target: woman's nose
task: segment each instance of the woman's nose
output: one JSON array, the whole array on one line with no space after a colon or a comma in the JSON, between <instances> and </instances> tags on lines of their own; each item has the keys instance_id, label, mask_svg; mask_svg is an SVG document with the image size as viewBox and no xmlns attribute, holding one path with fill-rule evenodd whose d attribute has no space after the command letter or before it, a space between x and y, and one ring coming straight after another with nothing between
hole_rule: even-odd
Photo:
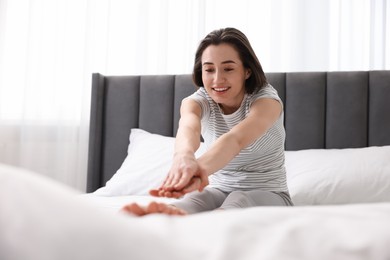
<instances>
[{"instance_id":1,"label":"woman's nose","mask_svg":"<svg viewBox=\"0 0 390 260\"><path fill-rule=\"evenodd\" d=\"M225 80L225 78L222 72L220 71L216 71L214 80L216 84L223 83Z\"/></svg>"}]
</instances>

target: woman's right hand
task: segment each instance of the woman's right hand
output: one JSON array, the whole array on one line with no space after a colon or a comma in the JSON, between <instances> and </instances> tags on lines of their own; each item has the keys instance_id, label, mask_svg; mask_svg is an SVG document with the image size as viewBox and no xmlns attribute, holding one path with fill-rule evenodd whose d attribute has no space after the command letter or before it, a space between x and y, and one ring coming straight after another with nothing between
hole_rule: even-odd
<instances>
[{"instance_id":1,"label":"woman's right hand","mask_svg":"<svg viewBox=\"0 0 390 260\"><path fill-rule=\"evenodd\" d=\"M187 193L197 190L202 191L208 184L208 176L206 172L202 170L199 164L194 155L188 154L179 154L174 156L173 164L169 172L162 185L156 190L151 190L150 193L151 195L161 197L171 197L178 198L182 196Z\"/></svg>"}]
</instances>

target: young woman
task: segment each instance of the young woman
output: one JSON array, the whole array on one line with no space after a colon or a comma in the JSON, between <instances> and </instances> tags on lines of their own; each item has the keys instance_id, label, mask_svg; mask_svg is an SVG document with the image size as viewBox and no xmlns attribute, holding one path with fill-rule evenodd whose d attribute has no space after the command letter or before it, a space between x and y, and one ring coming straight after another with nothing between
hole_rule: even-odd
<instances>
[{"instance_id":1,"label":"young woman","mask_svg":"<svg viewBox=\"0 0 390 260\"><path fill-rule=\"evenodd\" d=\"M240 31L234 28L226 28L211 32L201 42L196 52L193 73L193 81L199 88L195 93L183 100L180 111L181 115L175 146L173 164L164 182L158 189L149 191L153 196L183 198L170 205L162 203L153 202L144 208L134 203L125 206L123 210L139 216L152 213L160 213L182 215L218 209L241 208L259 206L293 206L288 192L284 162L284 151L285 131L283 125L283 105L276 91L267 81L261 66L246 36ZM195 158L194 154L200 144L201 134L208 149L201 157Z\"/></svg>"}]
</instances>

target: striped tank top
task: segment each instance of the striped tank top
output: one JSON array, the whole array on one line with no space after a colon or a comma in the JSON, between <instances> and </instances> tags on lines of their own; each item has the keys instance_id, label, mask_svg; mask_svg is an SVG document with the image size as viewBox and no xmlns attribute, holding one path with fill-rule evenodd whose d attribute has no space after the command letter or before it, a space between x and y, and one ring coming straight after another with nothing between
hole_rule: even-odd
<instances>
[{"instance_id":1,"label":"striped tank top","mask_svg":"<svg viewBox=\"0 0 390 260\"><path fill-rule=\"evenodd\" d=\"M213 174L209 178L210 186L217 188L225 192L231 192L235 190L247 190L260 189L265 191L282 192L288 192L286 176L284 152L285 132L283 124L283 112L280 117L267 132L245 148L222 169ZM203 87L200 88L187 98L195 100L201 107L202 112L201 121L201 132L207 148L223 134L227 132L245 118L249 112L252 103L259 98L270 98L278 100L283 106L282 102L277 92L272 86L268 84L257 92L250 94L246 94L239 109L232 114L227 115L223 114L218 104L211 99Z\"/></svg>"}]
</instances>

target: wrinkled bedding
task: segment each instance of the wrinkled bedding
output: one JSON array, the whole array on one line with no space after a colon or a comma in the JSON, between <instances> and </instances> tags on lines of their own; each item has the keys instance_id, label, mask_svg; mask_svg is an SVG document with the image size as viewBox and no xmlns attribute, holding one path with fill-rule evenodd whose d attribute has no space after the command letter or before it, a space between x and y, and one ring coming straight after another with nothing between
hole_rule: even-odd
<instances>
[{"instance_id":1,"label":"wrinkled bedding","mask_svg":"<svg viewBox=\"0 0 390 260\"><path fill-rule=\"evenodd\" d=\"M134 201L145 203L151 198L143 197L128 197L106 198L83 194L31 172L7 166L0 165L0 259L11 260L46 260L92 259L96 260L117 259L221 260L240 259L328 259L390 259L390 203L352 204L346 205L284 207L262 207L238 210L208 212L184 217L175 217L156 214L140 218L118 212L123 203Z\"/></svg>"}]
</instances>

